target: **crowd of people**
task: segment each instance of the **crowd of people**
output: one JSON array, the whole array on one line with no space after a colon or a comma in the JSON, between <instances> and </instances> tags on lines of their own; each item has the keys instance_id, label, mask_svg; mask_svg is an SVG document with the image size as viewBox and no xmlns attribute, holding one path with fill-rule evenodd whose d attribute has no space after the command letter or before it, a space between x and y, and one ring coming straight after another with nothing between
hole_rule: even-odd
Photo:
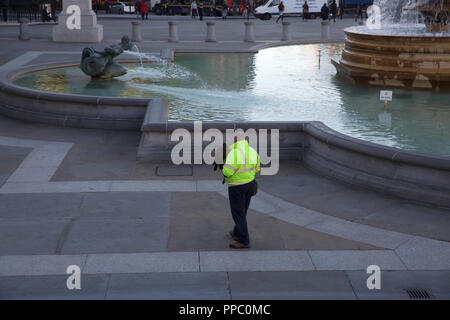
<instances>
[{"instance_id":1,"label":"crowd of people","mask_svg":"<svg viewBox=\"0 0 450 320\"><path fill-rule=\"evenodd\" d=\"M345 4L344 1L340 0L338 5L335 0L334 0L330 3L329 7L325 2L321 9L321 13L320 16L324 21L327 20L333 20L335 23L337 18L343 19L344 11Z\"/></svg>"},{"instance_id":2,"label":"crowd of people","mask_svg":"<svg viewBox=\"0 0 450 320\"><path fill-rule=\"evenodd\" d=\"M149 7L149 3L146 1L139 0L135 5L135 10L136 14L141 16L142 20L148 20Z\"/></svg>"},{"instance_id":3,"label":"crowd of people","mask_svg":"<svg viewBox=\"0 0 450 320\"><path fill-rule=\"evenodd\" d=\"M344 14L345 3L344 0L339 0L339 6L336 2L336 0L332 0L331 4L324 3L321 9L321 13L320 15L321 19L325 21L327 20L336 22L336 18L338 18L342 19ZM356 21L359 19L363 20L364 16L365 9L365 4L362 2L360 2L357 7L357 14L355 20Z\"/></svg>"},{"instance_id":4,"label":"crowd of people","mask_svg":"<svg viewBox=\"0 0 450 320\"><path fill-rule=\"evenodd\" d=\"M327 20L336 22L336 18L343 19L345 4L345 0L338 0L338 4L335 0L331 0L330 4L324 3L321 9L320 16L322 20ZM138 0L135 5L135 13L143 19L141 20L148 20L148 16L150 9L151 11L150 4L147 0ZM195 0L191 2L190 9L190 14L193 19L199 18L199 20L203 20L204 12L204 6L201 1ZM253 2L253 7L251 1L245 1L242 14L248 19L256 6L260 5L261 1ZM355 19L355 21L364 19L365 7L364 3L361 1L357 8L357 13ZM284 20L285 7L284 2L280 1L278 5L279 16L276 20L276 22ZM309 18L310 13L308 1L306 0L302 7L302 19L305 20ZM229 8L226 1L223 1L221 8L221 13L222 19L227 19ZM162 5L162 12L167 14L167 2ZM105 3L105 9L107 13L109 10L109 4L107 0Z\"/></svg>"}]
</instances>

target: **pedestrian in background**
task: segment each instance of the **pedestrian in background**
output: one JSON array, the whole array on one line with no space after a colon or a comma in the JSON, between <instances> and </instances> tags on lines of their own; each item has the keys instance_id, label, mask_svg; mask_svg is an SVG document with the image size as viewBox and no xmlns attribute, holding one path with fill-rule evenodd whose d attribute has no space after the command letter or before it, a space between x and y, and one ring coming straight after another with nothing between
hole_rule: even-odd
<instances>
[{"instance_id":1,"label":"pedestrian in background","mask_svg":"<svg viewBox=\"0 0 450 320\"><path fill-rule=\"evenodd\" d=\"M337 7L336 1L334 0L333 0L331 4L330 5L330 12L331 14L330 19L331 21L331 17L335 23L336 21L336 17L338 8Z\"/></svg>"},{"instance_id":2,"label":"pedestrian in background","mask_svg":"<svg viewBox=\"0 0 450 320\"><path fill-rule=\"evenodd\" d=\"M51 19L49 15L45 6L44 6L41 13L41 17L43 22L50 22L51 20Z\"/></svg>"},{"instance_id":3,"label":"pedestrian in background","mask_svg":"<svg viewBox=\"0 0 450 320\"><path fill-rule=\"evenodd\" d=\"M281 1L278 7L279 13L279 17L277 18L276 22L277 24L280 19L281 19L282 23L283 22L285 7L283 1Z\"/></svg>"},{"instance_id":4,"label":"pedestrian in background","mask_svg":"<svg viewBox=\"0 0 450 320\"><path fill-rule=\"evenodd\" d=\"M137 17L138 19L141 14L142 5L142 1L140 0L136 3L135 8L135 10L136 12Z\"/></svg>"},{"instance_id":5,"label":"pedestrian in background","mask_svg":"<svg viewBox=\"0 0 450 320\"><path fill-rule=\"evenodd\" d=\"M142 4L141 10L141 14L142 20L144 20L144 16L147 21L148 19L148 5L147 1L144 1Z\"/></svg>"},{"instance_id":6,"label":"pedestrian in background","mask_svg":"<svg viewBox=\"0 0 450 320\"><path fill-rule=\"evenodd\" d=\"M345 0L339 0L339 7L340 15L339 15L341 20L343 19L344 11L345 4Z\"/></svg>"},{"instance_id":7,"label":"pedestrian in background","mask_svg":"<svg viewBox=\"0 0 450 320\"><path fill-rule=\"evenodd\" d=\"M108 0L106 1L105 2L105 13L108 14L110 13L110 5Z\"/></svg>"},{"instance_id":8,"label":"pedestrian in background","mask_svg":"<svg viewBox=\"0 0 450 320\"><path fill-rule=\"evenodd\" d=\"M329 9L327 5L327 3L324 3L321 9L321 19L324 21L329 20Z\"/></svg>"},{"instance_id":9,"label":"pedestrian in background","mask_svg":"<svg viewBox=\"0 0 450 320\"><path fill-rule=\"evenodd\" d=\"M227 5L225 1L224 2L222 6L222 19L226 19L227 17L228 6Z\"/></svg>"},{"instance_id":10,"label":"pedestrian in background","mask_svg":"<svg viewBox=\"0 0 450 320\"><path fill-rule=\"evenodd\" d=\"M362 2L360 2L359 6L358 4L357 13L357 17L356 15L355 21L357 21L359 17L360 18L362 22L363 20L363 15L364 7L364 3Z\"/></svg>"},{"instance_id":11,"label":"pedestrian in background","mask_svg":"<svg viewBox=\"0 0 450 320\"><path fill-rule=\"evenodd\" d=\"M303 21L308 18L309 10L309 4L308 6L307 1L305 1L303 5L303 12L302 17Z\"/></svg>"},{"instance_id":12,"label":"pedestrian in background","mask_svg":"<svg viewBox=\"0 0 450 320\"><path fill-rule=\"evenodd\" d=\"M252 8L250 2L248 1L246 5L246 10L247 20L249 20L250 15L252 11Z\"/></svg>"},{"instance_id":13,"label":"pedestrian in background","mask_svg":"<svg viewBox=\"0 0 450 320\"><path fill-rule=\"evenodd\" d=\"M197 9L198 9L196 1L194 0L191 4L191 16L194 20L196 18L197 14Z\"/></svg>"},{"instance_id":14,"label":"pedestrian in background","mask_svg":"<svg viewBox=\"0 0 450 320\"><path fill-rule=\"evenodd\" d=\"M203 6L201 2L200 2L198 6L198 12L200 21L204 20L203 19Z\"/></svg>"}]
</instances>

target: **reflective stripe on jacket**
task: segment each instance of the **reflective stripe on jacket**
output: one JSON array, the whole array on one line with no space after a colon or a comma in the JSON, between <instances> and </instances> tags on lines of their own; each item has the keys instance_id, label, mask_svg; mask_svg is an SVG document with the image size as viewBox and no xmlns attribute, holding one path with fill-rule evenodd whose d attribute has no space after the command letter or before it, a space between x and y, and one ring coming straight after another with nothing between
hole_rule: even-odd
<instances>
[{"instance_id":1,"label":"reflective stripe on jacket","mask_svg":"<svg viewBox=\"0 0 450 320\"><path fill-rule=\"evenodd\" d=\"M227 155L225 163L222 171L229 186L234 186L248 183L254 180L256 173L260 171L260 158L257 152L252 148L251 148L246 140L240 140L229 147L230 151Z\"/></svg>"}]
</instances>

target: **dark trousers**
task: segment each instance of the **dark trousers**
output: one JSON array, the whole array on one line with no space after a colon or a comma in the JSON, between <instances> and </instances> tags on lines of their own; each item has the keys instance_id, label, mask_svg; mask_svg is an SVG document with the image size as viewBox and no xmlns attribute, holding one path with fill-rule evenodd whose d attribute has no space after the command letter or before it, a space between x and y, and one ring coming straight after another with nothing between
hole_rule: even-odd
<instances>
[{"instance_id":1,"label":"dark trousers","mask_svg":"<svg viewBox=\"0 0 450 320\"><path fill-rule=\"evenodd\" d=\"M256 184L254 179L252 182L242 185L233 186L228 188L229 200L233 219L235 223L235 226L233 230L234 234L237 238L240 243L247 245L250 243L248 230L247 223L247 213L250 203L251 198L254 193L256 189Z\"/></svg>"},{"instance_id":2,"label":"dark trousers","mask_svg":"<svg viewBox=\"0 0 450 320\"><path fill-rule=\"evenodd\" d=\"M277 23L281 18L282 23L283 21L284 15L282 14L280 14L276 21Z\"/></svg>"}]
</instances>

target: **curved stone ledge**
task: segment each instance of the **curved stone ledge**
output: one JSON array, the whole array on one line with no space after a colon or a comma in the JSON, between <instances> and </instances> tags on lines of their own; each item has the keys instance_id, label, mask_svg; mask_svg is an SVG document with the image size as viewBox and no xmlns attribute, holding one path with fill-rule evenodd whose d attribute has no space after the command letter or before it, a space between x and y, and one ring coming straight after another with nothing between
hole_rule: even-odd
<instances>
[{"instance_id":1,"label":"curved stone ledge","mask_svg":"<svg viewBox=\"0 0 450 320\"><path fill-rule=\"evenodd\" d=\"M74 127L128 130L139 130L141 126L148 105L152 103L153 99L106 97L101 97L48 92L25 88L13 84L9 81L20 74L32 71L47 69L53 67L50 65L34 66L0 75L0 113L9 117L31 122L36 122L54 125Z\"/></svg>"},{"instance_id":2,"label":"curved stone ledge","mask_svg":"<svg viewBox=\"0 0 450 320\"><path fill-rule=\"evenodd\" d=\"M427 167L439 170L450 170L450 158L431 155L389 147L355 138L342 134L328 127L320 122L309 122L304 127L307 134L327 144L346 149L350 151L368 156L382 159L394 162Z\"/></svg>"},{"instance_id":3,"label":"curved stone ledge","mask_svg":"<svg viewBox=\"0 0 450 320\"><path fill-rule=\"evenodd\" d=\"M327 127L321 123L313 122L305 125L305 140L303 162L310 169L326 176L354 185L374 190L407 199L421 202L436 206L440 206L450 208L450 158L434 156L383 146L349 137L339 133Z\"/></svg>"}]
</instances>

